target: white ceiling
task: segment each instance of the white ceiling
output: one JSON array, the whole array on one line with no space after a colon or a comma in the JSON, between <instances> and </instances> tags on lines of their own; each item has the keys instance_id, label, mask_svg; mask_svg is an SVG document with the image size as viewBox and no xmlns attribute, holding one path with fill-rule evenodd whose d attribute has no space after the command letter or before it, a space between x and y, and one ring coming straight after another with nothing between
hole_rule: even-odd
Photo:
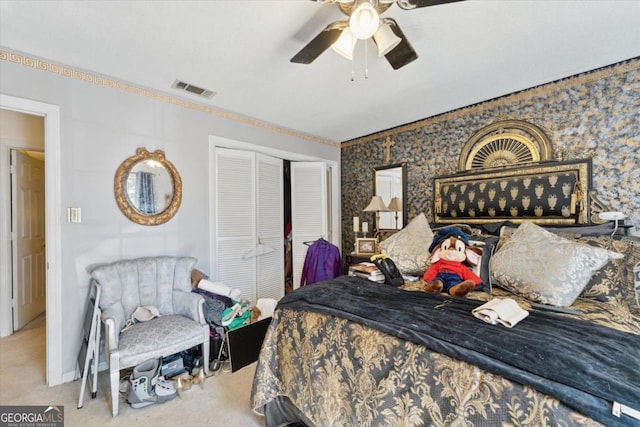
<instances>
[{"instance_id":1,"label":"white ceiling","mask_svg":"<svg viewBox=\"0 0 640 427\"><path fill-rule=\"evenodd\" d=\"M335 5L302 0L204 1L16 1L0 0L0 46L198 101L229 111L335 142L352 139L631 58L640 56L640 1L503 0L472 0L406 11L394 4L383 16L395 19L420 57L400 70L393 70L384 58L377 58L372 41L368 46L368 79L364 79L365 53L362 41L357 45L353 65L356 80L350 81L352 64L329 49L310 65L295 64L288 61L330 22L344 18ZM210 101L170 88L176 78L218 92Z\"/></svg>"}]
</instances>

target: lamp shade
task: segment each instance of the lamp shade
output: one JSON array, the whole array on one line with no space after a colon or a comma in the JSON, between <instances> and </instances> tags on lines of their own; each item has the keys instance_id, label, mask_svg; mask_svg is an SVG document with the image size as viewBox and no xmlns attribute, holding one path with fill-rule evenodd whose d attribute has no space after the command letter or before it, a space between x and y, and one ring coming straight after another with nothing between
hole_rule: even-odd
<instances>
[{"instance_id":1,"label":"lamp shade","mask_svg":"<svg viewBox=\"0 0 640 427\"><path fill-rule=\"evenodd\" d=\"M384 22L378 29L373 36L373 38L378 48L378 56L381 57L385 55L395 48L402 40L402 39L395 34L392 29L390 24Z\"/></svg>"},{"instance_id":2,"label":"lamp shade","mask_svg":"<svg viewBox=\"0 0 640 427\"><path fill-rule=\"evenodd\" d=\"M403 210L402 203L401 199L397 197L393 197L390 202L388 206L388 210L391 211L398 212Z\"/></svg>"},{"instance_id":3,"label":"lamp shade","mask_svg":"<svg viewBox=\"0 0 640 427\"><path fill-rule=\"evenodd\" d=\"M365 2L357 7L352 13L349 20L349 26L354 37L365 40L364 39L371 38L378 28L380 21L378 13L372 5L371 3Z\"/></svg>"},{"instance_id":4,"label":"lamp shade","mask_svg":"<svg viewBox=\"0 0 640 427\"><path fill-rule=\"evenodd\" d=\"M331 46L333 50L339 54L347 59L351 60L354 48L358 38L353 37L351 30L347 26L342 32L337 41Z\"/></svg>"},{"instance_id":5,"label":"lamp shade","mask_svg":"<svg viewBox=\"0 0 640 427\"><path fill-rule=\"evenodd\" d=\"M382 211L384 212L389 211L389 210L383 201L381 197L376 195L377 196L373 196L369 204L363 210L369 212L373 211L378 212Z\"/></svg>"}]
</instances>

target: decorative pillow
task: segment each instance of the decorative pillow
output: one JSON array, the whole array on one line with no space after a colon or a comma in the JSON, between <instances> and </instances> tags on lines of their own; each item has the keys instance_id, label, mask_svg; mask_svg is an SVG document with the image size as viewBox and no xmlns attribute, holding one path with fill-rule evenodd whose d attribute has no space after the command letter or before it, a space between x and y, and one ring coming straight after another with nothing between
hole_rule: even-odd
<instances>
[{"instance_id":1,"label":"decorative pillow","mask_svg":"<svg viewBox=\"0 0 640 427\"><path fill-rule=\"evenodd\" d=\"M608 236L590 237L585 236L578 239L582 242L586 243L592 246L610 250L621 254L626 258L620 259L612 259L603 267L599 270L595 272L591 279L580 295L581 298L587 298L617 305L624 305L631 290L627 283L628 277L628 270L626 260L630 245L619 240L615 240Z\"/></svg>"},{"instance_id":2,"label":"decorative pillow","mask_svg":"<svg viewBox=\"0 0 640 427\"><path fill-rule=\"evenodd\" d=\"M611 221L606 223L590 225L580 225L582 224L567 226L551 226L547 227L547 230L560 235L564 233L582 236L610 236L614 230L614 225Z\"/></svg>"},{"instance_id":3,"label":"decorative pillow","mask_svg":"<svg viewBox=\"0 0 640 427\"><path fill-rule=\"evenodd\" d=\"M504 245L511 237L517 229L517 227L506 226L502 227L501 227L499 235L499 241L496 243L495 252L499 251Z\"/></svg>"},{"instance_id":4,"label":"decorative pillow","mask_svg":"<svg viewBox=\"0 0 640 427\"><path fill-rule=\"evenodd\" d=\"M552 232L557 235L568 238L579 238L587 236L605 236L610 237L614 229L613 224L609 222L609 223L590 225L549 226L544 226L545 230ZM517 228L517 225L509 222L503 222L499 232L500 237L510 237ZM496 228L501 223L495 223Z\"/></svg>"},{"instance_id":5,"label":"decorative pillow","mask_svg":"<svg viewBox=\"0 0 640 427\"><path fill-rule=\"evenodd\" d=\"M380 243L381 252L392 259L402 274L409 275L422 275L429 265L429 260L430 256L428 249L432 241L434 236L425 215L422 213L410 221L406 227Z\"/></svg>"},{"instance_id":6,"label":"decorative pillow","mask_svg":"<svg viewBox=\"0 0 640 427\"><path fill-rule=\"evenodd\" d=\"M630 243L612 239L610 235L614 227L602 227L599 225L595 226L544 228L561 237L580 243L584 243L596 247L602 248L622 254L624 258L610 260L605 266L595 272L579 297L592 299L616 305L623 305L630 295L630 289L628 277L630 267L627 261L632 247ZM517 229L512 227L502 227L498 250L505 244ZM588 234L580 234L581 230L586 230ZM601 232L606 230L606 233Z\"/></svg>"},{"instance_id":7,"label":"decorative pillow","mask_svg":"<svg viewBox=\"0 0 640 427\"><path fill-rule=\"evenodd\" d=\"M489 269L490 259L492 255L496 250L496 246L499 240L497 236L474 236L470 238L470 245L482 247L483 252L481 262L477 269L476 273L484 282L476 290L490 292L489 281Z\"/></svg>"},{"instance_id":8,"label":"decorative pillow","mask_svg":"<svg viewBox=\"0 0 640 427\"><path fill-rule=\"evenodd\" d=\"M513 234L490 259L491 277L497 284L515 294L523 296L533 301L556 306L568 306L572 304L588 283L595 272L612 259L618 259L624 257L619 253L562 238L530 222L526 221L521 224Z\"/></svg>"},{"instance_id":9,"label":"decorative pillow","mask_svg":"<svg viewBox=\"0 0 640 427\"><path fill-rule=\"evenodd\" d=\"M625 236L621 240L629 245L629 249L626 260L627 272L627 279L628 287L632 290L628 293L627 300L629 309L632 314L640 318L640 271L638 270L640 267L640 237L634 236Z\"/></svg>"}]
</instances>

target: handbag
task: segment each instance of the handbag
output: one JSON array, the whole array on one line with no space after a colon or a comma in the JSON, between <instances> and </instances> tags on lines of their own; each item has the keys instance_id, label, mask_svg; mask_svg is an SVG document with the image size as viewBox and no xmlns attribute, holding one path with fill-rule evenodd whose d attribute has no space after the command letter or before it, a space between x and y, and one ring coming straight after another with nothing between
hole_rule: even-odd
<instances>
[{"instance_id":1,"label":"handbag","mask_svg":"<svg viewBox=\"0 0 640 427\"><path fill-rule=\"evenodd\" d=\"M126 322L124 326L121 330L121 333L128 329L136 323L148 321L160 316L159 310L154 306L139 306L132 314L130 318Z\"/></svg>"}]
</instances>

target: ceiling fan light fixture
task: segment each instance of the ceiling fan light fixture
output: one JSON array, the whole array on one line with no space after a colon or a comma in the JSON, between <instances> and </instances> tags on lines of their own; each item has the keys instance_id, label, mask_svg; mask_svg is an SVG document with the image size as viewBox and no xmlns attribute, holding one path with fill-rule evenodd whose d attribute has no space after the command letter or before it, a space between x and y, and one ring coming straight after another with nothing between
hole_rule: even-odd
<instances>
[{"instance_id":1,"label":"ceiling fan light fixture","mask_svg":"<svg viewBox=\"0 0 640 427\"><path fill-rule=\"evenodd\" d=\"M357 7L350 16L349 22L349 26L353 36L359 39L367 39L373 36L377 30L380 23L380 18L378 13L371 3L365 2Z\"/></svg>"},{"instance_id":2,"label":"ceiling fan light fixture","mask_svg":"<svg viewBox=\"0 0 640 427\"><path fill-rule=\"evenodd\" d=\"M337 53L349 60L352 60L353 55L353 51L357 40L352 34L351 30L347 26L342 32L336 42L331 45L332 49Z\"/></svg>"},{"instance_id":3,"label":"ceiling fan light fixture","mask_svg":"<svg viewBox=\"0 0 640 427\"><path fill-rule=\"evenodd\" d=\"M395 48L402 40L402 39L395 34L392 29L390 23L383 23L378 29L373 36L375 42L378 48L378 56L381 57L385 55Z\"/></svg>"}]
</instances>

